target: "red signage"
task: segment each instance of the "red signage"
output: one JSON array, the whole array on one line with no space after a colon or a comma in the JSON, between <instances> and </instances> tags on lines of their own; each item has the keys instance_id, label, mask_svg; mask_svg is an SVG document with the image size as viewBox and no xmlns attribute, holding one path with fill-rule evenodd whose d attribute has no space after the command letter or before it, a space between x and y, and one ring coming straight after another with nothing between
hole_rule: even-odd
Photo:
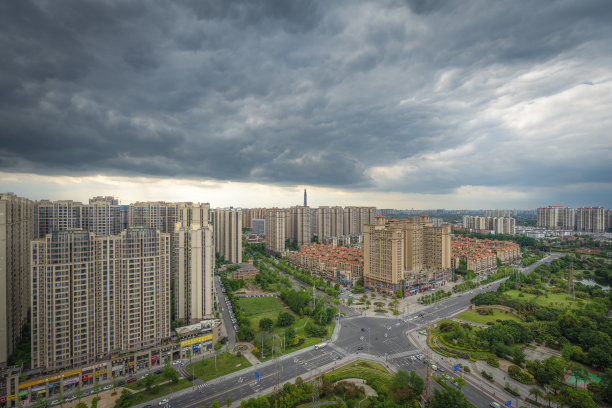
<instances>
[{"instance_id":1,"label":"red signage","mask_svg":"<svg viewBox=\"0 0 612 408\"><path fill-rule=\"evenodd\" d=\"M90 377L94 377L90 374L86 374L88 375L83 375L82 377L82 381L87 381Z\"/></svg>"},{"instance_id":2,"label":"red signage","mask_svg":"<svg viewBox=\"0 0 612 408\"><path fill-rule=\"evenodd\" d=\"M152 362L158 361L157 360L158 357L156 356L152 356L151 359Z\"/></svg>"},{"instance_id":3,"label":"red signage","mask_svg":"<svg viewBox=\"0 0 612 408\"><path fill-rule=\"evenodd\" d=\"M5 397L0 397L0 403L3 403L7 401L7 398Z\"/></svg>"}]
</instances>

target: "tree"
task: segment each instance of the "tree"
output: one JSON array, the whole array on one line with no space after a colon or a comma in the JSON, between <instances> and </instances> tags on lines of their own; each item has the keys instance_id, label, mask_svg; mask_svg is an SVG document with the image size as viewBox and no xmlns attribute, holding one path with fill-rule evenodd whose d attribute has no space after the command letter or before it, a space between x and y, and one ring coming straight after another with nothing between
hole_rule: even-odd
<instances>
[{"instance_id":1,"label":"tree","mask_svg":"<svg viewBox=\"0 0 612 408\"><path fill-rule=\"evenodd\" d=\"M87 404L83 403L84 402L79 402L76 406L75 408L88 408Z\"/></svg>"},{"instance_id":2,"label":"tree","mask_svg":"<svg viewBox=\"0 0 612 408\"><path fill-rule=\"evenodd\" d=\"M101 388L100 385L99 380L96 379L95 383L94 381L93 390L94 394L98 394L99 393Z\"/></svg>"},{"instance_id":3,"label":"tree","mask_svg":"<svg viewBox=\"0 0 612 408\"><path fill-rule=\"evenodd\" d=\"M272 329L274 322L269 318L262 318L259 322L259 328L267 332L268 332Z\"/></svg>"},{"instance_id":4,"label":"tree","mask_svg":"<svg viewBox=\"0 0 612 408\"><path fill-rule=\"evenodd\" d=\"M430 400L427 406L430 408L447 408L451 407L456 408L471 408L472 404L467 401L465 397L460 391L450 388L443 391L436 389L434 391L434 395Z\"/></svg>"},{"instance_id":5,"label":"tree","mask_svg":"<svg viewBox=\"0 0 612 408\"><path fill-rule=\"evenodd\" d=\"M293 327L290 327L286 328L284 333L285 335L285 341L290 344L293 340L296 334L295 330Z\"/></svg>"},{"instance_id":6,"label":"tree","mask_svg":"<svg viewBox=\"0 0 612 408\"><path fill-rule=\"evenodd\" d=\"M179 375L177 371L172 368L168 363L165 364L162 370L162 375L172 382L174 384L178 383L179 377Z\"/></svg>"},{"instance_id":7,"label":"tree","mask_svg":"<svg viewBox=\"0 0 612 408\"><path fill-rule=\"evenodd\" d=\"M538 402L538 398L539 398L543 397L543 393L540 389L540 388L534 386L529 389L529 395L533 395L535 398L536 403Z\"/></svg>"},{"instance_id":8,"label":"tree","mask_svg":"<svg viewBox=\"0 0 612 408\"><path fill-rule=\"evenodd\" d=\"M394 391L408 386L409 384L409 375L406 371L402 370L399 370L392 378L391 380L392 388Z\"/></svg>"},{"instance_id":9,"label":"tree","mask_svg":"<svg viewBox=\"0 0 612 408\"><path fill-rule=\"evenodd\" d=\"M579 386L577 385L579 381L583 382L587 383L586 382L589 378L589 372L583 366L579 364L574 363L570 365L571 367L572 374L575 378L575 384L576 388Z\"/></svg>"},{"instance_id":10,"label":"tree","mask_svg":"<svg viewBox=\"0 0 612 408\"><path fill-rule=\"evenodd\" d=\"M46 400L45 402L44 398L38 398L35 403L34 408L45 408L47 405ZM21 401L21 399L19 396L18 400ZM63 404L63 397L61 400Z\"/></svg>"},{"instance_id":11,"label":"tree","mask_svg":"<svg viewBox=\"0 0 612 408\"><path fill-rule=\"evenodd\" d=\"M146 391L150 391L155 381L155 377L152 375L146 375L141 381L144 386L146 390Z\"/></svg>"},{"instance_id":12,"label":"tree","mask_svg":"<svg viewBox=\"0 0 612 408\"><path fill-rule=\"evenodd\" d=\"M277 322L277 326L282 327L284 327L289 326L293 324L295 320L295 317L291 314L287 312L282 312L278 314Z\"/></svg>"},{"instance_id":13,"label":"tree","mask_svg":"<svg viewBox=\"0 0 612 408\"><path fill-rule=\"evenodd\" d=\"M220 408L220 402L219 404L218 400L213 400L212 404L212 408Z\"/></svg>"},{"instance_id":14,"label":"tree","mask_svg":"<svg viewBox=\"0 0 612 408\"><path fill-rule=\"evenodd\" d=\"M241 341L248 341L246 342L252 341L255 336L254 332L251 328L247 326L241 325L239 330L237 333L237 338Z\"/></svg>"},{"instance_id":15,"label":"tree","mask_svg":"<svg viewBox=\"0 0 612 408\"><path fill-rule=\"evenodd\" d=\"M347 302L348 306L351 306L353 303L353 298L348 298Z\"/></svg>"},{"instance_id":16,"label":"tree","mask_svg":"<svg viewBox=\"0 0 612 408\"><path fill-rule=\"evenodd\" d=\"M451 382L457 386L457 387L461 392L461 388L465 385L465 381L462 377L458 377L456 378L451 380Z\"/></svg>"},{"instance_id":17,"label":"tree","mask_svg":"<svg viewBox=\"0 0 612 408\"><path fill-rule=\"evenodd\" d=\"M512 354L514 362L518 365L522 364L525 360L526 357L524 352L518 346L513 349Z\"/></svg>"},{"instance_id":18,"label":"tree","mask_svg":"<svg viewBox=\"0 0 612 408\"><path fill-rule=\"evenodd\" d=\"M404 295L402 290L400 289L398 289L396 293L396 297L399 298L403 298L403 294Z\"/></svg>"},{"instance_id":19,"label":"tree","mask_svg":"<svg viewBox=\"0 0 612 408\"><path fill-rule=\"evenodd\" d=\"M230 407L232 403L232 401L231 397L228 396L226 400L226 403L227 407Z\"/></svg>"},{"instance_id":20,"label":"tree","mask_svg":"<svg viewBox=\"0 0 612 408\"><path fill-rule=\"evenodd\" d=\"M80 403L80 401L81 399L83 394L82 390L79 384L78 383L73 394L75 398L77 398Z\"/></svg>"},{"instance_id":21,"label":"tree","mask_svg":"<svg viewBox=\"0 0 612 408\"><path fill-rule=\"evenodd\" d=\"M412 372L411 370L409 377L408 384L415 392L419 397L423 392L424 390L424 380L413 370Z\"/></svg>"}]
</instances>

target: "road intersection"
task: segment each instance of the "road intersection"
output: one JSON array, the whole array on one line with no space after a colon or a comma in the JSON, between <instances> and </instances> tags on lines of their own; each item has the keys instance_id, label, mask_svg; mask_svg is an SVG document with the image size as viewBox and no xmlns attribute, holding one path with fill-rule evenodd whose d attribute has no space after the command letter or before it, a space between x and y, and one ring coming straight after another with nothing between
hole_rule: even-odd
<instances>
[{"instance_id":1,"label":"road intersection","mask_svg":"<svg viewBox=\"0 0 612 408\"><path fill-rule=\"evenodd\" d=\"M374 317L353 316L340 318L328 346L317 351L311 347L283 356L280 360L279 379L274 379L277 375L277 368L273 360L256 365L216 379L204 384L199 384L166 397L170 399L169 406L192 408L211 405L214 400L224 403L229 396L233 402L233 406L238 406L240 400L266 394L274 390L275 383L279 386L300 376L305 380L355 360L366 359L380 362L393 371L400 369L409 371L413 370L422 376L424 372L424 364L420 359L411 357L421 355L425 346L424 336L418 334L418 330L442 318L448 318L468 308L473 295L486 291L496 290L501 281L480 287L461 296L457 295L441 300L418 312L391 317L386 316ZM511 399L514 407L516 400L490 385L478 380L478 375L464 376L466 383L462 390L467 399L477 407L488 407L490 402L494 400L501 402ZM450 378L458 377L452 370L452 361L436 356L436 365L443 367ZM526 274L533 270L537 265L559 257L553 255L521 271ZM158 401L154 400L147 403L155 405Z\"/></svg>"}]
</instances>

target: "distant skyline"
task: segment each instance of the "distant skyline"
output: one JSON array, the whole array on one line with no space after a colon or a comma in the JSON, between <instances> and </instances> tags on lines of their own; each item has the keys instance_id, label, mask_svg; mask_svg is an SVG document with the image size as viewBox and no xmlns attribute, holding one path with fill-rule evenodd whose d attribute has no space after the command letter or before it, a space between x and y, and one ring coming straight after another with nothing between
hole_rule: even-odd
<instances>
[{"instance_id":1,"label":"distant skyline","mask_svg":"<svg viewBox=\"0 0 612 408\"><path fill-rule=\"evenodd\" d=\"M300 205L307 188L309 205L371 205L379 208L528 209L551 205L612 207L612 3L606 0L540 2L467 0L462 2L413 0L314 2L261 1L101 2L27 0L0 3L0 45L5 61L0 70L0 189L33 199L70 199L84 201L95 195L116 195L124 202L151 200L211 202L211 206L263 207Z\"/></svg>"}]
</instances>

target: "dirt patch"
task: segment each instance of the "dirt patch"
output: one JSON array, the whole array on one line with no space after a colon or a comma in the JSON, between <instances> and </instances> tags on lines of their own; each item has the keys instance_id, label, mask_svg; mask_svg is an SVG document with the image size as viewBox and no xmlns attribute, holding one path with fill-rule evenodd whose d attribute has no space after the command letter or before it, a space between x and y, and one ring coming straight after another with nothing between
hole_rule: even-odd
<instances>
[{"instance_id":1,"label":"dirt patch","mask_svg":"<svg viewBox=\"0 0 612 408\"><path fill-rule=\"evenodd\" d=\"M367 385L365 380L360 378L346 378L348 379L343 379L336 382L336 383L345 382L354 383L352 384L358 385L364 388L364 392L366 397L373 396L373 397L377 397L378 395L376 391L371 387Z\"/></svg>"},{"instance_id":2,"label":"dirt patch","mask_svg":"<svg viewBox=\"0 0 612 408\"><path fill-rule=\"evenodd\" d=\"M123 387L119 387L114 390L101 391L98 395L98 408L112 408L115 406L115 402L119 397ZM81 398L81 402L87 404L87 406L91 406L92 401L94 397L93 395ZM71 408L75 407L80 401L76 400L69 403L64 403L63 407ZM116 391L116 395L112 394Z\"/></svg>"}]
</instances>

